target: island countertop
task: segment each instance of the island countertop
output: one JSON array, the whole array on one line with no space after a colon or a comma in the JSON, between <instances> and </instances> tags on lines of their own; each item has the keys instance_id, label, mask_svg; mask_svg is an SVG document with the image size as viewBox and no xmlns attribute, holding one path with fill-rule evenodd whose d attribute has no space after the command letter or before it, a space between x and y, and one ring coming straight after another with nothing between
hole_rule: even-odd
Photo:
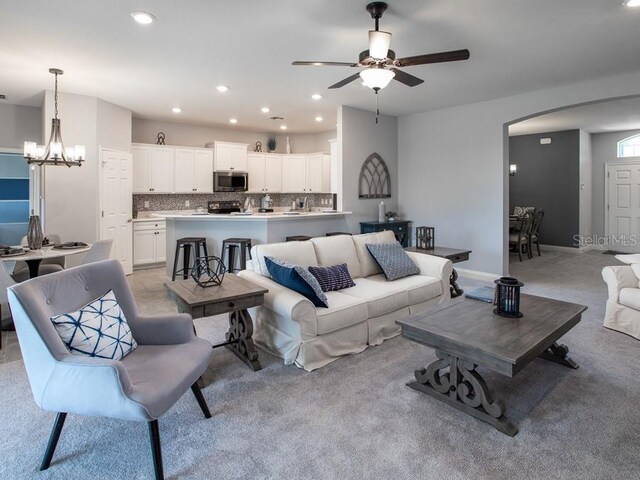
<instances>
[{"instance_id":1,"label":"island countertop","mask_svg":"<svg viewBox=\"0 0 640 480\"><path fill-rule=\"evenodd\" d=\"M303 212L289 213L283 212L261 213L257 212L249 214L244 213L230 214L209 214L187 213L182 214L176 213L165 214L159 213L152 214L153 217L157 217L174 220L201 221L219 220L232 221L271 221L294 220L318 219L323 218L340 217L351 214L352 212L333 211L335 212Z\"/></svg>"}]
</instances>

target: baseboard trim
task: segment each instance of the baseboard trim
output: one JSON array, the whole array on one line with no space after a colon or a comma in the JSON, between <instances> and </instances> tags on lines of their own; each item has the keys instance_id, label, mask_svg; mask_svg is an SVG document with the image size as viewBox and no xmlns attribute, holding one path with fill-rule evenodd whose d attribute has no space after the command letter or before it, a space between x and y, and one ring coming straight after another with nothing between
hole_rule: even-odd
<instances>
[{"instance_id":1,"label":"baseboard trim","mask_svg":"<svg viewBox=\"0 0 640 480\"><path fill-rule=\"evenodd\" d=\"M584 253L590 250L591 248L590 246L580 247L577 248L573 247L558 246L552 245L547 245L541 244L540 246L541 250L555 251L560 252L578 254ZM534 256L537 254L534 248Z\"/></svg>"},{"instance_id":2,"label":"baseboard trim","mask_svg":"<svg viewBox=\"0 0 640 480\"><path fill-rule=\"evenodd\" d=\"M475 280L490 281L492 282L498 278L503 276L499 274L496 274L480 271L459 268L455 267L456 270L459 276L465 278L473 279Z\"/></svg>"}]
</instances>

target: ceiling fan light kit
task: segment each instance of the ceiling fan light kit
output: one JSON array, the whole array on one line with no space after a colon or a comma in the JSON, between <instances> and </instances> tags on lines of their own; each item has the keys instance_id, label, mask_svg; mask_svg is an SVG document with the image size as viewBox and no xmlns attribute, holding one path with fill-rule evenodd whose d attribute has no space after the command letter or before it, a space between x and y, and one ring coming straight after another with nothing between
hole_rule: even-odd
<instances>
[{"instance_id":1,"label":"ceiling fan light kit","mask_svg":"<svg viewBox=\"0 0 640 480\"><path fill-rule=\"evenodd\" d=\"M364 85L376 91L385 88L395 76L396 72L379 67L362 70L359 74L363 81Z\"/></svg>"}]
</instances>

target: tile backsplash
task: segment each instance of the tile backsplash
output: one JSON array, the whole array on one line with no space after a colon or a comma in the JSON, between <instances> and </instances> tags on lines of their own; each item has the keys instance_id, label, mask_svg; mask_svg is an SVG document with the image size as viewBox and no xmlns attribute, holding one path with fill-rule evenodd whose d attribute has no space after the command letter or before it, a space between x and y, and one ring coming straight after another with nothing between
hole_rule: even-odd
<instances>
[{"instance_id":1,"label":"tile backsplash","mask_svg":"<svg viewBox=\"0 0 640 480\"><path fill-rule=\"evenodd\" d=\"M228 193L210 193L206 194L133 194L133 211L134 217L138 217L138 212L155 211L192 210L200 208L207 208L208 201L239 201L243 203L247 197L252 198L255 208L259 208L262 194ZM332 194L293 194L275 193L270 194L274 207L288 208L297 199L302 200L306 195L310 208L326 208L331 207ZM185 206L188 200L190 206ZM149 206L145 208L145 201Z\"/></svg>"}]
</instances>

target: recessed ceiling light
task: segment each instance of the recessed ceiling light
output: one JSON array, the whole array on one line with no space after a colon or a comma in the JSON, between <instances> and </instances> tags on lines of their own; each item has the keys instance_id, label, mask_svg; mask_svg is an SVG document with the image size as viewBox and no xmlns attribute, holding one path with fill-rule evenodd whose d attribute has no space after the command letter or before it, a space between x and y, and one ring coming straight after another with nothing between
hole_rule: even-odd
<instances>
[{"instance_id":1,"label":"recessed ceiling light","mask_svg":"<svg viewBox=\"0 0 640 480\"><path fill-rule=\"evenodd\" d=\"M220 85L216 87L217 91L223 93L228 91L229 89L229 87L224 85Z\"/></svg>"},{"instance_id":2,"label":"recessed ceiling light","mask_svg":"<svg viewBox=\"0 0 640 480\"><path fill-rule=\"evenodd\" d=\"M147 12L141 11L135 11L130 13L131 17L138 23L146 25L156 22L156 17L152 14Z\"/></svg>"},{"instance_id":3,"label":"recessed ceiling light","mask_svg":"<svg viewBox=\"0 0 640 480\"><path fill-rule=\"evenodd\" d=\"M261 110L262 113L268 113L270 112L270 108L265 106L266 107L262 107Z\"/></svg>"},{"instance_id":4,"label":"recessed ceiling light","mask_svg":"<svg viewBox=\"0 0 640 480\"><path fill-rule=\"evenodd\" d=\"M322 96L321 95L316 93L316 94L311 95L311 98L314 100L318 100L322 99Z\"/></svg>"},{"instance_id":5,"label":"recessed ceiling light","mask_svg":"<svg viewBox=\"0 0 640 480\"><path fill-rule=\"evenodd\" d=\"M172 110L173 113L177 114L182 112L182 109L179 107L173 107Z\"/></svg>"},{"instance_id":6,"label":"recessed ceiling light","mask_svg":"<svg viewBox=\"0 0 640 480\"><path fill-rule=\"evenodd\" d=\"M323 121L323 117L321 116L316 116L315 119L316 122L321 122Z\"/></svg>"},{"instance_id":7,"label":"recessed ceiling light","mask_svg":"<svg viewBox=\"0 0 640 480\"><path fill-rule=\"evenodd\" d=\"M287 130L287 126L285 125L281 125L280 128L282 130Z\"/></svg>"},{"instance_id":8,"label":"recessed ceiling light","mask_svg":"<svg viewBox=\"0 0 640 480\"><path fill-rule=\"evenodd\" d=\"M229 121L229 123L233 124L237 124L238 122L239 121L235 118L231 118Z\"/></svg>"},{"instance_id":9,"label":"recessed ceiling light","mask_svg":"<svg viewBox=\"0 0 640 480\"><path fill-rule=\"evenodd\" d=\"M625 0L623 3L623 5L630 7L636 7L640 6L640 0Z\"/></svg>"}]
</instances>

